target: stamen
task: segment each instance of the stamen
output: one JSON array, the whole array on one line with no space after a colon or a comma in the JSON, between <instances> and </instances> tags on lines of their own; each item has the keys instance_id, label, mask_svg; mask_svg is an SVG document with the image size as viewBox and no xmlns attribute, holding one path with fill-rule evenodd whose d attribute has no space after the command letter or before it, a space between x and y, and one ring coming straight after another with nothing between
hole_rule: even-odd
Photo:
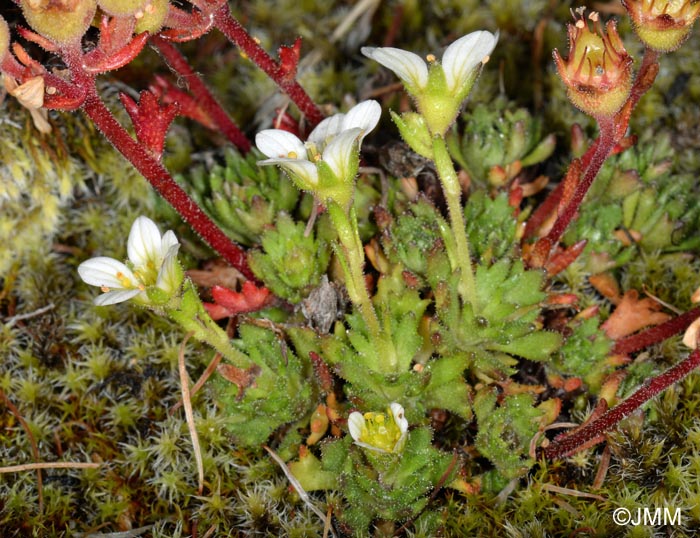
<instances>
[{"instance_id":1,"label":"stamen","mask_svg":"<svg viewBox=\"0 0 700 538\"><path fill-rule=\"evenodd\" d=\"M430 63L432 63L436 61L436 59L435 55L431 54L427 54L429 55L426 55L426 60Z\"/></svg>"},{"instance_id":2,"label":"stamen","mask_svg":"<svg viewBox=\"0 0 700 538\"><path fill-rule=\"evenodd\" d=\"M575 71L574 76L576 77L580 77L583 70L584 65L587 60L590 61L588 58L589 47L585 45L584 50L584 51L581 57L581 60Z\"/></svg>"},{"instance_id":3,"label":"stamen","mask_svg":"<svg viewBox=\"0 0 700 538\"><path fill-rule=\"evenodd\" d=\"M116 274L117 279L118 279L124 288L131 288L133 287L129 278L120 271L119 270Z\"/></svg>"},{"instance_id":4,"label":"stamen","mask_svg":"<svg viewBox=\"0 0 700 538\"><path fill-rule=\"evenodd\" d=\"M297 159L298 157L297 153L293 151L289 151L287 155L288 158Z\"/></svg>"},{"instance_id":5,"label":"stamen","mask_svg":"<svg viewBox=\"0 0 700 538\"><path fill-rule=\"evenodd\" d=\"M110 288L106 286L101 286L100 288L103 293L106 293L110 291Z\"/></svg>"}]
</instances>

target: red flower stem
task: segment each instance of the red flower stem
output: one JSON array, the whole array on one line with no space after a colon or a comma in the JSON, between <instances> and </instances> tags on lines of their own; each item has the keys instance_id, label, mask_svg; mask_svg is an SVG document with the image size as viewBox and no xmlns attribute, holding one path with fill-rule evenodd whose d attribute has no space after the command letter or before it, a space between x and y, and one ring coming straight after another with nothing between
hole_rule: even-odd
<instances>
[{"instance_id":1,"label":"red flower stem","mask_svg":"<svg viewBox=\"0 0 700 538\"><path fill-rule=\"evenodd\" d=\"M161 195L204 240L230 264L250 279L255 279L247 264L245 252L227 237L224 233L199 207L175 181L161 163L152 157L145 147L135 141L119 123L104 104L97 92L94 75L87 73L82 67L82 54L79 48L62 50L62 55L71 71L74 84L84 89L86 95L82 108L95 125L118 151L124 155Z\"/></svg>"},{"instance_id":2,"label":"red flower stem","mask_svg":"<svg viewBox=\"0 0 700 538\"><path fill-rule=\"evenodd\" d=\"M204 83L192 68L186 59L172 43L155 34L150 39L152 44L156 47L171 69L184 79L192 92L198 100L201 107L212 119L223 134L242 152L247 153L251 148L251 143L218 102Z\"/></svg>"},{"instance_id":3,"label":"red flower stem","mask_svg":"<svg viewBox=\"0 0 700 538\"><path fill-rule=\"evenodd\" d=\"M630 94L629 101L633 109L642 97L649 89L652 85L658 73L659 67L658 61L659 53L646 47L644 54L639 70ZM627 125L624 126L626 130Z\"/></svg>"},{"instance_id":4,"label":"red flower stem","mask_svg":"<svg viewBox=\"0 0 700 538\"><path fill-rule=\"evenodd\" d=\"M249 279L255 279L247 264L245 252L229 238L216 225L196 204L176 182L164 167L147 152L145 148L138 144L114 118L99 97L95 89L91 87L82 108L85 112L116 149L125 156L159 193L206 242L228 262L242 273Z\"/></svg>"},{"instance_id":5,"label":"red flower stem","mask_svg":"<svg viewBox=\"0 0 700 538\"><path fill-rule=\"evenodd\" d=\"M543 456L550 460L569 456L588 446L591 441L609 431L623 419L646 402L670 386L680 381L700 365L700 350L696 349L686 358L663 373L647 382L632 395L594 421L570 434L559 439L555 439L550 445L543 449Z\"/></svg>"},{"instance_id":6,"label":"red flower stem","mask_svg":"<svg viewBox=\"0 0 700 538\"><path fill-rule=\"evenodd\" d=\"M628 336L617 341L612 349L612 353L618 355L627 355L643 349L649 346L662 341L685 330L696 319L700 316L700 307L697 307L666 322L648 329L639 333Z\"/></svg>"},{"instance_id":7,"label":"red flower stem","mask_svg":"<svg viewBox=\"0 0 700 538\"><path fill-rule=\"evenodd\" d=\"M236 45L284 91L306 117L311 127L315 127L324 117L321 112L305 91L294 78L287 73L248 33L232 15L227 3L224 4L214 12L214 26L220 30L232 43Z\"/></svg>"},{"instance_id":8,"label":"red flower stem","mask_svg":"<svg viewBox=\"0 0 700 538\"><path fill-rule=\"evenodd\" d=\"M650 49L645 49L643 60L632 88L627 102L620 111L612 118L605 118L599 119L600 132L598 137L581 159L583 178L577 187L570 201L558 217L548 235L537 242L533 248L533 252L537 253L539 258L546 261L552 248L556 245L570 223L576 216L585 196L605 161L611 153L617 143L626 133L632 111L641 98L652 85L658 72L658 53ZM526 233L533 233L546 216L540 212L536 211L533 217L537 216L534 223L526 228ZM560 189L555 189L541 205L550 208L556 204L548 198L561 197Z\"/></svg>"},{"instance_id":9,"label":"red flower stem","mask_svg":"<svg viewBox=\"0 0 700 538\"><path fill-rule=\"evenodd\" d=\"M545 262L549 259L552 248L556 246L567 227L577 214L583 200L594 180L616 143L615 132L616 125L613 118L601 118L599 122L600 130L599 138L593 143L587 154L582 157L583 163L588 165L569 202L560 213L550 231L546 236L538 240L533 248L533 252L537 254L537 258Z\"/></svg>"}]
</instances>

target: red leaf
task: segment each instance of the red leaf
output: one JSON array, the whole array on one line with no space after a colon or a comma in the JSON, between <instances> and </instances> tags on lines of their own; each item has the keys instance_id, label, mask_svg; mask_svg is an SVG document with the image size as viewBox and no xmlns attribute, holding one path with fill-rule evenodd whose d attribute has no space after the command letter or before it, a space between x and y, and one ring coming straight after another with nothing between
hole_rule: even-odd
<instances>
[{"instance_id":1,"label":"red leaf","mask_svg":"<svg viewBox=\"0 0 700 538\"><path fill-rule=\"evenodd\" d=\"M158 96L163 104L176 103L179 107L179 114L196 121L207 128L215 130L217 126L210 116L205 112L200 103L190 94L176 87L168 80L163 77L156 75L156 84L149 87L150 91L155 95Z\"/></svg>"},{"instance_id":2,"label":"red leaf","mask_svg":"<svg viewBox=\"0 0 700 538\"><path fill-rule=\"evenodd\" d=\"M137 138L143 144L160 160L162 153L166 135L170 125L178 113L178 105L174 103L161 106L156 95L149 91L141 91L138 105L126 94L120 92L120 98L135 127Z\"/></svg>"},{"instance_id":3,"label":"red leaf","mask_svg":"<svg viewBox=\"0 0 700 538\"><path fill-rule=\"evenodd\" d=\"M285 74L285 78L291 79L295 78L300 57L301 45L302 42L301 37L297 37L293 45L289 46L281 46L278 51L278 53L280 60L280 68Z\"/></svg>"},{"instance_id":4,"label":"red leaf","mask_svg":"<svg viewBox=\"0 0 700 538\"><path fill-rule=\"evenodd\" d=\"M205 303L205 306L214 320L228 316L260 310L267 302L271 294L268 289L262 286L258 288L252 281L247 281L243 284L241 292L237 292L228 288L220 286L214 286L212 289L212 294L215 304Z\"/></svg>"}]
</instances>

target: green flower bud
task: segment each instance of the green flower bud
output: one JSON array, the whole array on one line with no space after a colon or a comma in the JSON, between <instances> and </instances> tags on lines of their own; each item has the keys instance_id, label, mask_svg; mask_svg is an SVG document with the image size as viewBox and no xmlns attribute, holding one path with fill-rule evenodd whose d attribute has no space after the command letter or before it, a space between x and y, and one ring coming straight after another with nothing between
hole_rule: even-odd
<instances>
[{"instance_id":1,"label":"green flower bud","mask_svg":"<svg viewBox=\"0 0 700 538\"><path fill-rule=\"evenodd\" d=\"M135 33L140 33L147 31L153 34L159 31L162 27L168 14L169 4L169 0L147 0L143 8L135 13L136 22Z\"/></svg>"},{"instance_id":2,"label":"green flower bud","mask_svg":"<svg viewBox=\"0 0 700 538\"><path fill-rule=\"evenodd\" d=\"M32 29L38 33L62 45L77 41L83 36L89 27L97 10L96 0L21 0L20 4L25 18Z\"/></svg>"},{"instance_id":3,"label":"green flower bud","mask_svg":"<svg viewBox=\"0 0 700 538\"><path fill-rule=\"evenodd\" d=\"M426 122L422 115L412 112L405 113L400 116L392 111L391 116L405 142L410 146L413 151L426 158L431 160L433 159L432 138Z\"/></svg>"},{"instance_id":4,"label":"green flower bud","mask_svg":"<svg viewBox=\"0 0 700 538\"><path fill-rule=\"evenodd\" d=\"M132 16L143 9L145 4L150 0L98 0L98 4L101 10L110 15L115 16Z\"/></svg>"},{"instance_id":5,"label":"green flower bud","mask_svg":"<svg viewBox=\"0 0 700 538\"><path fill-rule=\"evenodd\" d=\"M641 41L648 47L660 52L671 52L680 47L690 34L692 26L700 14L700 2L689 0L670 0L660 1L638 0L623 0L622 3L627 10L633 22L634 28Z\"/></svg>"}]
</instances>

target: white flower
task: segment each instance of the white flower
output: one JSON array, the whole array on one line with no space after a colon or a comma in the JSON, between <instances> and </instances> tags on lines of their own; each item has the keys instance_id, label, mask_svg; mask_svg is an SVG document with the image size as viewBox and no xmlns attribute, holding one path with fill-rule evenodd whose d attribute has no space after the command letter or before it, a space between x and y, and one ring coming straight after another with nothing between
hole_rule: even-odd
<instances>
[{"instance_id":1,"label":"white flower","mask_svg":"<svg viewBox=\"0 0 700 538\"><path fill-rule=\"evenodd\" d=\"M173 231L167 231L162 237L155 223L145 216L140 216L133 223L127 243L128 262L124 263L110 257L96 257L81 263L77 270L80 276L87 284L99 286L104 293L93 300L96 305L110 305L136 298L143 303L149 302L145 292L149 286L154 286L170 294L178 289L182 281L182 273L177 260L177 253L180 245Z\"/></svg>"},{"instance_id":2,"label":"white flower","mask_svg":"<svg viewBox=\"0 0 700 538\"><path fill-rule=\"evenodd\" d=\"M434 56L428 55L430 66L416 54L396 48L386 47L379 48L365 47L361 49L363 54L395 72L402 81L407 91L414 99L419 113L424 119L428 135L443 136L454 121L465 99L469 93L479 73L478 67L487 61L499 37L487 31L477 31L464 36L453 43L445 50L441 63L437 62ZM415 150L424 155L417 148L422 145L423 134L411 138L410 126L401 124L401 118L394 117L404 138Z\"/></svg>"},{"instance_id":3,"label":"white flower","mask_svg":"<svg viewBox=\"0 0 700 538\"><path fill-rule=\"evenodd\" d=\"M408 432L408 422L404 414L404 409L399 403L391 403L386 414L380 413L368 413L362 414L358 412L351 413L348 419L348 427L355 444L362 447L376 452L394 454L401 452L405 445Z\"/></svg>"},{"instance_id":4,"label":"white flower","mask_svg":"<svg viewBox=\"0 0 700 538\"><path fill-rule=\"evenodd\" d=\"M498 36L486 31L476 31L462 37L451 44L444 52L441 64L449 93L459 93L462 87L469 82L474 70L478 65L487 61L496 44ZM364 47L360 50L364 55L376 61L394 72L404 83L409 93L416 94L426 89L429 81L429 73L427 64L421 57L411 52L391 47Z\"/></svg>"},{"instance_id":5,"label":"white flower","mask_svg":"<svg viewBox=\"0 0 700 538\"><path fill-rule=\"evenodd\" d=\"M263 130L256 135L256 146L269 159L258 162L262 165L278 165L287 171L301 189L318 191L332 198L338 188L345 192L354 179L359 163L358 151L364 136L376 126L381 115L381 106L375 101L370 100L359 103L346 114L337 114L325 119L315 127L305 144L293 134L286 131L275 129ZM327 177L330 170L331 177Z\"/></svg>"}]
</instances>

